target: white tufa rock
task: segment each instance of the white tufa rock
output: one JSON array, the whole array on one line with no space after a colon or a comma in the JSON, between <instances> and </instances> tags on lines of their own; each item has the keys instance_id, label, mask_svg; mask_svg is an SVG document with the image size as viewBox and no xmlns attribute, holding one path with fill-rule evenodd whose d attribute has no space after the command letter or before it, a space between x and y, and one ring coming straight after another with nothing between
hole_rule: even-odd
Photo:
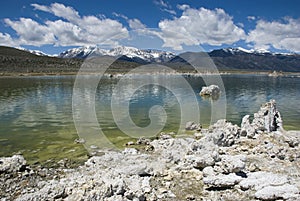
<instances>
[{"instance_id":1,"label":"white tufa rock","mask_svg":"<svg viewBox=\"0 0 300 201\"><path fill-rule=\"evenodd\" d=\"M283 130L282 119L279 111L277 111L276 104L275 100L270 100L270 101L261 106L260 110L256 113L255 112L253 121L251 125L257 130L259 130L269 132L280 130Z\"/></svg>"},{"instance_id":2,"label":"white tufa rock","mask_svg":"<svg viewBox=\"0 0 300 201\"><path fill-rule=\"evenodd\" d=\"M192 121L190 121L186 123L185 129L188 130L195 130L200 131L202 127L201 124L197 124L194 122Z\"/></svg>"},{"instance_id":3,"label":"white tufa rock","mask_svg":"<svg viewBox=\"0 0 300 201\"><path fill-rule=\"evenodd\" d=\"M220 86L215 85L211 85L207 87L204 86L200 92L200 95L203 96L211 96L213 98L218 98L219 94L220 96L221 91L219 87Z\"/></svg>"},{"instance_id":4,"label":"white tufa rock","mask_svg":"<svg viewBox=\"0 0 300 201\"><path fill-rule=\"evenodd\" d=\"M11 157L6 157L0 158L0 174L1 172L8 173L14 173L20 171L22 167L24 167L26 165L26 161L23 156L19 155L14 155Z\"/></svg>"}]
</instances>

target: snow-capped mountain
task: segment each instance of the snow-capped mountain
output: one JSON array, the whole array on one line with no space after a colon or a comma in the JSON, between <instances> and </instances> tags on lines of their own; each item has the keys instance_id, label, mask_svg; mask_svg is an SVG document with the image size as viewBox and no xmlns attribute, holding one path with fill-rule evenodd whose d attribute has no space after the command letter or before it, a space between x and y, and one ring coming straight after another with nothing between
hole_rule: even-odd
<instances>
[{"instance_id":1,"label":"snow-capped mountain","mask_svg":"<svg viewBox=\"0 0 300 201\"><path fill-rule=\"evenodd\" d=\"M99 55L106 55L116 57L124 56L131 59L139 59L148 62L163 62L168 61L176 56L174 53L170 52L155 50L147 49L149 50L142 50L137 48L131 47L121 46L108 50L102 49L96 46L84 46L86 47L73 48L61 53L58 57L65 58L87 58L88 56Z\"/></svg>"},{"instance_id":2,"label":"snow-capped mountain","mask_svg":"<svg viewBox=\"0 0 300 201\"><path fill-rule=\"evenodd\" d=\"M235 54L247 53L248 54L258 54L265 55L263 54L276 55L295 55L295 53L292 53L272 52L268 50L264 49L250 49L250 50L242 48L243 47L239 47L235 48L229 48L219 49L221 50L228 53ZM217 49L216 51L218 51Z\"/></svg>"},{"instance_id":3,"label":"snow-capped mountain","mask_svg":"<svg viewBox=\"0 0 300 201\"><path fill-rule=\"evenodd\" d=\"M257 54L271 54L271 52L265 49L250 49L250 50L242 48L243 47L239 47L235 48L228 48L222 49L223 51L234 54L239 53Z\"/></svg>"},{"instance_id":4,"label":"snow-capped mountain","mask_svg":"<svg viewBox=\"0 0 300 201\"><path fill-rule=\"evenodd\" d=\"M51 56L53 55L49 55L41 51L37 50L31 50L20 47L16 47L16 49L17 49L29 52L36 55L41 56Z\"/></svg>"}]
</instances>

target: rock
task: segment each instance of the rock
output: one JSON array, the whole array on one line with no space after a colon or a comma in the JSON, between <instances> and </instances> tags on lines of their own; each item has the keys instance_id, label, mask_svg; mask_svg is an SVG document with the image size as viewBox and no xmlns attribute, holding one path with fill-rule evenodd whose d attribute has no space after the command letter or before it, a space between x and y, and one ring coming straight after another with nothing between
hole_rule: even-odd
<instances>
[{"instance_id":1,"label":"rock","mask_svg":"<svg viewBox=\"0 0 300 201\"><path fill-rule=\"evenodd\" d=\"M129 154L136 155L138 153L137 149L133 148L125 148L123 152L121 153L125 154Z\"/></svg>"},{"instance_id":2,"label":"rock","mask_svg":"<svg viewBox=\"0 0 300 201\"><path fill-rule=\"evenodd\" d=\"M190 121L186 123L185 129L188 130L195 130L200 131L202 127L201 124L197 124L194 122L192 121Z\"/></svg>"},{"instance_id":3,"label":"rock","mask_svg":"<svg viewBox=\"0 0 300 201\"><path fill-rule=\"evenodd\" d=\"M199 132L198 132L194 133L195 140L196 139L201 139L203 136L203 134Z\"/></svg>"},{"instance_id":4,"label":"rock","mask_svg":"<svg viewBox=\"0 0 300 201\"><path fill-rule=\"evenodd\" d=\"M160 134L159 139L164 140L170 139L173 137L167 134Z\"/></svg>"},{"instance_id":5,"label":"rock","mask_svg":"<svg viewBox=\"0 0 300 201\"><path fill-rule=\"evenodd\" d=\"M24 171L26 166L26 161L23 156L19 155L14 155L11 157L4 157L0 158L0 174L3 173L15 173L20 171Z\"/></svg>"},{"instance_id":6,"label":"rock","mask_svg":"<svg viewBox=\"0 0 300 201\"><path fill-rule=\"evenodd\" d=\"M229 155L221 155L220 157L221 161L216 163L215 171L216 169L218 172L227 174L230 173L238 173L244 170L245 168L246 156L244 155L233 155L235 156Z\"/></svg>"},{"instance_id":7,"label":"rock","mask_svg":"<svg viewBox=\"0 0 300 201\"><path fill-rule=\"evenodd\" d=\"M219 96L221 92L220 88L216 85L211 85L207 87L204 86L200 92L200 95L203 96L210 96L215 98Z\"/></svg>"},{"instance_id":8,"label":"rock","mask_svg":"<svg viewBox=\"0 0 300 201\"><path fill-rule=\"evenodd\" d=\"M240 128L236 125L231 124L233 123L228 122L224 119L220 119L222 120L218 120L215 124L210 127L210 129L212 132L210 136L208 136L206 137L211 138L214 143L220 146L231 146L236 142L234 141L240 137Z\"/></svg>"},{"instance_id":9,"label":"rock","mask_svg":"<svg viewBox=\"0 0 300 201\"><path fill-rule=\"evenodd\" d=\"M142 137L138 139L136 143L138 145L149 145L151 141L152 140Z\"/></svg>"},{"instance_id":10,"label":"rock","mask_svg":"<svg viewBox=\"0 0 300 201\"><path fill-rule=\"evenodd\" d=\"M258 199L263 200L273 200L282 199L287 200L291 199L292 200L296 200L300 198L299 192L298 188L293 185L287 184L283 184L285 185L277 186L267 186L259 190L255 193L255 197Z\"/></svg>"},{"instance_id":11,"label":"rock","mask_svg":"<svg viewBox=\"0 0 300 201\"><path fill-rule=\"evenodd\" d=\"M125 144L127 146L132 146L136 144L132 141L130 141Z\"/></svg>"},{"instance_id":12,"label":"rock","mask_svg":"<svg viewBox=\"0 0 300 201\"><path fill-rule=\"evenodd\" d=\"M217 147L211 142L208 142L203 139L204 140L195 141L191 144L190 149L186 156L184 157L184 161L187 166L190 166L201 170L206 167L208 166L212 166L216 163L215 162L219 161L219 156Z\"/></svg>"},{"instance_id":13,"label":"rock","mask_svg":"<svg viewBox=\"0 0 300 201\"><path fill-rule=\"evenodd\" d=\"M249 138L253 138L255 135L256 134L255 129L250 123L249 119L250 117L250 115L246 115L242 118L241 129L241 136L247 136Z\"/></svg>"},{"instance_id":14,"label":"rock","mask_svg":"<svg viewBox=\"0 0 300 201\"><path fill-rule=\"evenodd\" d=\"M242 189L250 189L259 190L267 186L281 186L289 182L287 176L283 175L275 174L273 173L260 171L261 172L259 172L248 173L246 178L242 181L239 184Z\"/></svg>"},{"instance_id":15,"label":"rock","mask_svg":"<svg viewBox=\"0 0 300 201\"><path fill-rule=\"evenodd\" d=\"M257 130L259 130L269 132L280 130L283 130L283 125L281 116L279 111L277 111L276 104L275 100L270 100L270 101L261 106L260 110L256 113L254 114L254 118L251 125Z\"/></svg>"},{"instance_id":16,"label":"rock","mask_svg":"<svg viewBox=\"0 0 300 201\"><path fill-rule=\"evenodd\" d=\"M205 177L203 179L203 183L211 188L229 188L234 186L239 183L242 179L242 177L235 175L237 174L231 173L227 175L221 174Z\"/></svg>"},{"instance_id":17,"label":"rock","mask_svg":"<svg viewBox=\"0 0 300 201\"><path fill-rule=\"evenodd\" d=\"M74 142L77 144L84 144L85 142L86 141L82 138L77 138L79 139L75 139Z\"/></svg>"}]
</instances>

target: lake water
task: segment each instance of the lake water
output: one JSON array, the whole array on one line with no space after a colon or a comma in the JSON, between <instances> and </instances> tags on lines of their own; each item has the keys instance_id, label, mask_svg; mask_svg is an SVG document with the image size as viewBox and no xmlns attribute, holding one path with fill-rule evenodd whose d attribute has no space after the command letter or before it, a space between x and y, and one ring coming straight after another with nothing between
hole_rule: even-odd
<instances>
[{"instance_id":1,"label":"lake water","mask_svg":"<svg viewBox=\"0 0 300 201\"><path fill-rule=\"evenodd\" d=\"M35 77L0 77L0 157L20 153L24 154L30 163L40 162L44 163L57 161L63 158L69 158L75 160L85 159L87 153L82 145L74 143L74 139L79 138L73 121L72 104L72 98L75 76L39 76ZM279 77L269 77L265 75L222 75L225 90L219 100L202 99L198 94L201 88L205 83L201 77L185 77L195 94L190 94L186 89L177 87L176 91L186 98L181 101L189 107L189 98L195 95L200 111L200 122L207 127L211 122L211 105L226 99L226 118L233 123L240 124L242 117L247 114L252 114L258 110L261 104L272 99L276 100L278 108L282 115L285 129L300 129L300 92L300 78L291 76ZM134 92L129 102L129 112L133 122L138 126L144 127L150 124L149 111L152 106L157 105L164 107L166 113L154 113L154 117L159 119L166 115L166 123L163 127L163 131L177 131L180 126L180 104L173 92L164 87L151 84L140 88ZM132 138L119 130L114 120L111 110L111 95L119 80L115 78L104 78L98 85L95 98L95 113L102 131L111 141L119 147ZM176 75L165 80L176 87L177 79ZM124 94L131 89L131 85L124 86Z\"/></svg>"}]
</instances>

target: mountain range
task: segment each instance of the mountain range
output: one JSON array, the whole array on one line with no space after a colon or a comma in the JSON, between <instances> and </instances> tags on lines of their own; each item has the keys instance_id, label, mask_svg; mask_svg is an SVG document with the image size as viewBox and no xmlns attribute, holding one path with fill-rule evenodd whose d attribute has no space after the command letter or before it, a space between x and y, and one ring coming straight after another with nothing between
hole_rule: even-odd
<instances>
[{"instance_id":1,"label":"mountain range","mask_svg":"<svg viewBox=\"0 0 300 201\"><path fill-rule=\"evenodd\" d=\"M61 53L58 57L63 58L77 58L84 59L90 56L94 56L105 55L115 57L123 57L124 60L126 57L133 60L134 61L145 63L145 62L150 63L156 62L159 63L167 62L176 56L174 53L170 52L150 49L144 50L131 47L122 46L111 49L110 50L102 49L96 46L84 46L86 47L82 47L70 49Z\"/></svg>"},{"instance_id":2,"label":"mountain range","mask_svg":"<svg viewBox=\"0 0 300 201\"><path fill-rule=\"evenodd\" d=\"M116 57L118 61L115 66L118 71L122 71L123 68L127 68L149 63L159 63L170 66L177 69L193 69L191 68L182 68L182 66L188 66L189 64L181 58L183 54L185 58L191 54L195 57L203 55L203 52L196 53L186 52L181 55L177 55L171 52L148 49L144 50L131 47L120 46L109 50L103 49L96 46L89 46L70 49L57 55L47 55L41 51L30 50L0 46L0 72L24 72L26 68L26 72L65 72L77 71L84 60L85 59L92 56L104 55ZM284 53L274 53L263 50L248 50L241 48L228 48L224 49L218 49L205 53L205 55L209 56L215 64L219 70L229 71L233 70L244 71L271 71L300 72L300 55L295 53L288 54Z\"/></svg>"}]
</instances>

